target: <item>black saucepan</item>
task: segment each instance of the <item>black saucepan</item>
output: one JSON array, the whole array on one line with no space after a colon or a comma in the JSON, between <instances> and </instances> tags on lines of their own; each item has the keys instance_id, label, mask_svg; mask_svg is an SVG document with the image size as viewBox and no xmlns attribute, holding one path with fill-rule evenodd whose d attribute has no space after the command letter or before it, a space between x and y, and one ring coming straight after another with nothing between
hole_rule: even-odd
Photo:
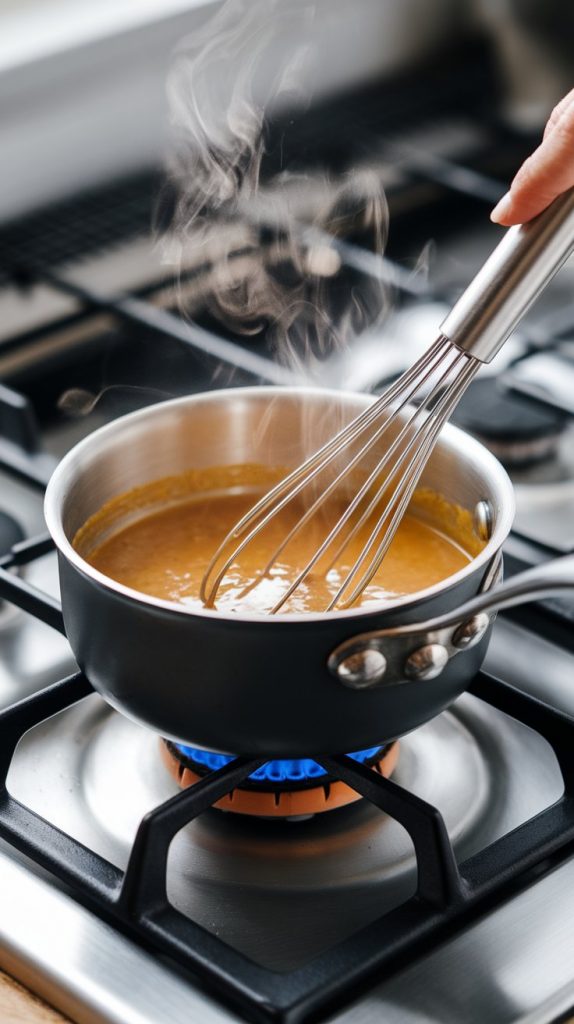
<instances>
[{"instance_id":1,"label":"black saucepan","mask_svg":"<svg viewBox=\"0 0 574 1024\"><path fill-rule=\"evenodd\" d=\"M475 511L491 538L468 566L439 584L386 606L321 614L258 616L192 610L133 591L96 571L71 546L76 530L109 499L139 485L193 468L252 462L293 467L370 403L369 396L317 390L262 387L214 392L171 401L128 415L97 431L72 449L57 468L48 487L45 508L47 523L58 549L64 622L75 657L92 684L115 708L172 740L223 752L291 757L354 751L395 739L438 714L463 691L480 666L486 650L495 607L574 584L574 560L562 559L537 574L536 570L491 590L501 548L511 526L514 508L512 484L497 460L480 444L452 426L445 427L421 482L443 494L449 501Z\"/></svg>"}]
</instances>

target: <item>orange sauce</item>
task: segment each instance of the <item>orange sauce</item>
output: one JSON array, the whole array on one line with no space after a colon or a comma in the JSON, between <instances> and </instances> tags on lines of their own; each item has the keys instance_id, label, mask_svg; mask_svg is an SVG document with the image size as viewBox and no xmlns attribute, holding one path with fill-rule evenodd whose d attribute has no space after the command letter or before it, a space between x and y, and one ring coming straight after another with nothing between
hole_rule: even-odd
<instances>
[{"instance_id":1,"label":"orange sauce","mask_svg":"<svg viewBox=\"0 0 574 1024\"><path fill-rule=\"evenodd\" d=\"M98 571L136 591L198 609L203 606L198 592L209 559L227 533L269 485L261 486L261 478L270 473L261 467L224 467L213 472L201 471L154 482L110 501L75 535L74 546ZM456 573L466 565L482 546L472 531L471 514L428 491L417 492L379 570L356 605L363 606L422 590ZM328 500L322 514L313 518L285 549L267 577L261 579L261 570L276 547L301 517L302 507L286 507L245 550L225 576L217 596L216 607L222 611L267 612L276 602L347 506L344 502ZM377 519L366 524L332 568L321 562L285 605L283 611L300 613L325 610L363 546ZM234 493L232 488L248 487L248 493Z\"/></svg>"}]
</instances>

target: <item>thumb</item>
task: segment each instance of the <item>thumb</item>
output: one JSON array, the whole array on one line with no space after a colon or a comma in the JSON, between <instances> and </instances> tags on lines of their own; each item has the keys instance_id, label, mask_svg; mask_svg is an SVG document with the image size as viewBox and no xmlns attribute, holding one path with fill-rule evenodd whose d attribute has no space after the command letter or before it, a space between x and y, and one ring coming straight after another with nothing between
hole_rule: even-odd
<instances>
[{"instance_id":1,"label":"thumb","mask_svg":"<svg viewBox=\"0 0 574 1024\"><path fill-rule=\"evenodd\" d=\"M541 144L523 164L516 175L508 192L491 213L491 218L494 222L508 226L527 221L543 210L559 195L574 185L574 93L571 93L554 112L547 126L544 138Z\"/></svg>"}]
</instances>

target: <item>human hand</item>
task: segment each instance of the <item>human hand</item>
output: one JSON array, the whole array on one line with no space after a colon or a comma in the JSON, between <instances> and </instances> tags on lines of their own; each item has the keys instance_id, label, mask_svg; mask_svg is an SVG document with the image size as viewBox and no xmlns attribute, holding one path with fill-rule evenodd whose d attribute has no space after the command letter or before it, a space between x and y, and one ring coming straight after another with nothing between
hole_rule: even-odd
<instances>
[{"instance_id":1,"label":"human hand","mask_svg":"<svg viewBox=\"0 0 574 1024\"><path fill-rule=\"evenodd\" d=\"M522 223L529 220L548 206L559 195L574 185L574 90L571 90L554 109L547 123L541 144L522 165L513 180L509 190L491 213L491 221L506 226Z\"/></svg>"}]
</instances>

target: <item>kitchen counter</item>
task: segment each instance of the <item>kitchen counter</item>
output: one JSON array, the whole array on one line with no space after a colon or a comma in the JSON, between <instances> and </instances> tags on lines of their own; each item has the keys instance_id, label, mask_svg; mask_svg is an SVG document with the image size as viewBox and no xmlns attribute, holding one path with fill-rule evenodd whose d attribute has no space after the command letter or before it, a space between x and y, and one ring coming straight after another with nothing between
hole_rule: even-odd
<instances>
[{"instance_id":1,"label":"kitchen counter","mask_svg":"<svg viewBox=\"0 0 574 1024\"><path fill-rule=\"evenodd\" d=\"M3 1024L65 1024L68 1020L6 974L0 971L0 1019Z\"/></svg>"}]
</instances>

